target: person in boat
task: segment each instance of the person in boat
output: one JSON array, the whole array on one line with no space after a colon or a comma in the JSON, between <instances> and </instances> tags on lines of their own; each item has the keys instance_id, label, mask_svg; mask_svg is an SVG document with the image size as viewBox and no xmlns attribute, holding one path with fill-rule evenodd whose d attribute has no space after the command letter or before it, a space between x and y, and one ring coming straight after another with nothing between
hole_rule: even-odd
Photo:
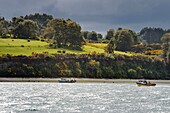
<instances>
[{"instance_id":1,"label":"person in boat","mask_svg":"<svg viewBox=\"0 0 170 113\"><path fill-rule=\"evenodd\" d=\"M144 81L145 84L147 84L147 81Z\"/></svg>"}]
</instances>

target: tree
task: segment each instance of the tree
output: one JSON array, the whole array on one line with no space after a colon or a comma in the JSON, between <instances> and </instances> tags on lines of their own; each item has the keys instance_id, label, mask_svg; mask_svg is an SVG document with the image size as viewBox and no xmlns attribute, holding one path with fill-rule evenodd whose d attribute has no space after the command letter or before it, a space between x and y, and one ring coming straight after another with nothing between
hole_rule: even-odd
<instances>
[{"instance_id":1,"label":"tree","mask_svg":"<svg viewBox=\"0 0 170 113\"><path fill-rule=\"evenodd\" d=\"M0 36L2 36L4 31L2 23L0 21Z\"/></svg>"},{"instance_id":2,"label":"tree","mask_svg":"<svg viewBox=\"0 0 170 113\"><path fill-rule=\"evenodd\" d=\"M98 33L97 36L98 39L102 39L103 38L102 34Z\"/></svg>"},{"instance_id":3,"label":"tree","mask_svg":"<svg viewBox=\"0 0 170 113\"><path fill-rule=\"evenodd\" d=\"M31 15L33 14L27 15L23 18L27 20L32 20L37 23L38 27L38 35L42 35L43 33L44 26L45 28L46 26L48 22L48 21L53 19L53 16L51 15L44 14L34 13L36 14Z\"/></svg>"},{"instance_id":4,"label":"tree","mask_svg":"<svg viewBox=\"0 0 170 113\"><path fill-rule=\"evenodd\" d=\"M46 27L44 31L43 32L43 37L46 38L50 39L54 39L54 37L53 37L55 32L53 28L51 27Z\"/></svg>"},{"instance_id":5,"label":"tree","mask_svg":"<svg viewBox=\"0 0 170 113\"><path fill-rule=\"evenodd\" d=\"M7 34L11 34L10 29L9 31L10 24L7 20L6 21L4 17L0 17L0 36L6 36Z\"/></svg>"},{"instance_id":6,"label":"tree","mask_svg":"<svg viewBox=\"0 0 170 113\"><path fill-rule=\"evenodd\" d=\"M97 41L98 39L102 39L103 38L102 34L98 33L94 31L91 32L87 31L82 31L81 34L83 37L84 38L90 40Z\"/></svg>"},{"instance_id":7,"label":"tree","mask_svg":"<svg viewBox=\"0 0 170 113\"><path fill-rule=\"evenodd\" d=\"M64 42L65 45L68 43L70 46L80 48L82 45L83 39L81 33L81 26L75 22L70 19L67 19L66 23L67 21L67 28L68 28L66 32L66 34L67 34L65 39Z\"/></svg>"},{"instance_id":8,"label":"tree","mask_svg":"<svg viewBox=\"0 0 170 113\"><path fill-rule=\"evenodd\" d=\"M170 33L167 33L163 35L161 39L162 42L165 43L169 43L170 41Z\"/></svg>"},{"instance_id":9,"label":"tree","mask_svg":"<svg viewBox=\"0 0 170 113\"><path fill-rule=\"evenodd\" d=\"M61 47L63 41L65 37L64 34L65 36L66 29L65 31L66 27L66 21L63 19L53 19L49 21L45 30L48 34L49 30L50 29L53 36L52 36L54 41L55 41L58 47Z\"/></svg>"},{"instance_id":10,"label":"tree","mask_svg":"<svg viewBox=\"0 0 170 113\"><path fill-rule=\"evenodd\" d=\"M84 38L87 39L87 34L90 32L88 31L82 31L81 33Z\"/></svg>"},{"instance_id":11,"label":"tree","mask_svg":"<svg viewBox=\"0 0 170 113\"><path fill-rule=\"evenodd\" d=\"M11 23L14 28L19 24L19 23L24 21L24 18L22 17L13 17L12 19L12 23Z\"/></svg>"},{"instance_id":12,"label":"tree","mask_svg":"<svg viewBox=\"0 0 170 113\"><path fill-rule=\"evenodd\" d=\"M128 69L127 73L128 71L128 78L137 78L137 74L138 75L136 70L134 69Z\"/></svg>"},{"instance_id":13,"label":"tree","mask_svg":"<svg viewBox=\"0 0 170 113\"><path fill-rule=\"evenodd\" d=\"M117 45L115 46L117 46L117 50L123 51L127 51L131 49L132 45L134 44L134 40L132 35L128 30L124 29L116 31L115 36L114 36L117 41Z\"/></svg>"},{"instance_id":14,"label":"tree","mask_svg":"<svg viewBox=\"0 0 170 113\"><path fill-rule=\"evenodd\" d=\"M97 33L94 31L90 32L87 34L87 39L97 41Z\"/></svg>"},{"instance_id":15,"label":"tree","mask_svg":"<svg viewBox=\"0 0 170 113\"><path fill-rule=\"evenodd\" d=\"M129 30L129 31L132 36L134 40L134 44L138 44L140 39L136 32L135 32L131 30Z\"/></svg>"},{"instance_id":16,"label":"tree","mask_svg":"<svg viewBox=\"0 0 170 113\"><path fill-rule=\"evenodd\" d=\"M170 51L167 55L167 59L169 63L170 66Z\"/></svg>"},{"instance_id":17,"label":"tree","mask_svg":"<svg viewBox=\"0 0 170 113\"><path fill-rule=\"evenodd\" d=\"M107 32L106 37L107 40L111 40L109 39L113 38L114 34L114 30L113 29L109 29Z\"/></svg>"},{"instance_id":18,"label":"tree","mask_svg":"<svg viewBox=\"0 0 170 113\"><path fill-rule=\"evenodd\" d=\"M42 27L47 25L48 21L53 19L53 16L51 15L43 14L35 13L34 15L30 14L31 15L27 15L23 18L28 20L32 20L36 22L37 22L38 26L42 28Z\"/></svg>"},{"instance_id":19,"label":"tree","mask_svg":"<svg viewBox=\"0 0 170 113\"><path fill-rule=\"evenodd\" d=\"M163 43L162 47L163 51L163 57L168 57L168 55L170 52L170 33L167 33L163 35L161 39L161 40Z\"/></svg>"},{"instance_id":20,"label":"tree","mask_svg":"<svg viewBox=\"0 0 170 113\"><path fill-rule=\"evenodd\" d=\"M107 53L114 53L114 51L116 47L116 42L115 38L111 38L111 39L108 45L106 46L105 51Z\"/></svg>"},{"instance_id":21,"label":"tree","mask_svg":"<svg viewBox=\"0 0 170 113\"><path fill-rule=\"evenodd\" d=\"M79 46L79 48L82 44L83 40L81 34L81 29L80 25L73 21L69 19L65 20L63 19L59 19L55 18L57 19L53 19L48 22L47 27L46 27L44 32L46 32L46 34L52 34L53 39L57 45L58 47L65 46Z\"/></svg>"},{"instance_id":22,"label":"tree","mask_svg":"<svg viewBox=\"0 0 170 113\"><path fill-rule=\"evenodd\" d=\"M13 31L13 35L18 38L33 39L35 39L37 35L37 26L36 22L35 22L31 20L25 20L20 22L15 26L17 27L14 27Z\"/></svg>"}]
</instances>

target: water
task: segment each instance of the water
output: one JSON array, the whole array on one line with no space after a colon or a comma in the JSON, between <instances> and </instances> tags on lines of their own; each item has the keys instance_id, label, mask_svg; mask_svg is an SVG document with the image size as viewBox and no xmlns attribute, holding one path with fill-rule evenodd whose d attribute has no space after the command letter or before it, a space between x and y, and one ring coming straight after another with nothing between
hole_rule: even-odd
<instances>
[{"instance_id":1,"label":"water","mask_svg":"<svg viewBox=\"0 0 170 113\"><path fill-rule=\"evenodd\" d=\"M130 84L102 83L75 83L71 84L49 83L16 83L14 82L10 83L6 83L0 82L0 113L59 113L63 113L61 112L68 113L109 113L170 113L170 85L166 84L159 84L155 87L139 87L134 84Z\"/></svg>"}]
</instances>

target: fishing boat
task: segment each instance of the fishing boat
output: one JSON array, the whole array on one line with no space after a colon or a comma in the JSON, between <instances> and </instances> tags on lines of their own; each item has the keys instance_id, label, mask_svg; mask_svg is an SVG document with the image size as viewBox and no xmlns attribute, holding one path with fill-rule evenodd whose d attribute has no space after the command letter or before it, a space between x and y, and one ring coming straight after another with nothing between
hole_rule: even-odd
<instances>
[{"instance_id":1,"label":"fishing boat","mask_svg":"<svg viewBox=\"0 0 170 113\"><path fill-rule=\"evenodd\" d=\"M62 79L58 80L59 83L75 83L77 81L72 79L70 80L68 80L64 78L60 78Z\"/></svg>"},{"instance_id":2,"label":"fishing boat","mask_svg":"<svg viewBox=\"0 0 170 113\"><path fill-rule=\"evenodd\" d=\"M151 81L142 80L144 81L139 81L135 83L139 86L156 86L156 84L154 83L149 82Z\"/></svg>"}]
</instances>

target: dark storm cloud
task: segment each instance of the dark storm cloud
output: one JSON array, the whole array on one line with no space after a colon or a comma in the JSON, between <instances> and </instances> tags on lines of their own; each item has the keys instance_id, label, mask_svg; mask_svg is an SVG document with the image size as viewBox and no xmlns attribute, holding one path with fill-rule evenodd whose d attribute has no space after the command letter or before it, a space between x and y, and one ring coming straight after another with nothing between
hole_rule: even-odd
<instances>
[{"instance_id":1,"label":"dark storm cloud","mask_svg":"<svg viewBox=\"0 0 170 113\"><path fill-rule=\"evenodd\" d=\"M82 21L87 21L85 20L92 21L106 22L109 23L119 24L123 23L124 24L129 23L151 21L159 21L169 19L170 1L168 0L121 0L71 0L69 1L60 1L58 6L62 12L63 12L69 15L74 18L79 18L81 22Z\"/></svg>"},{"instance_id":2,"label":"dark storm cloud","mask_svg":"<svg viewBox=\"0 0 170 113\"><path fill-rule=\"evenodd\" d=\"M80 23L84 30L96 30L102 32L110 28L123 27L128 27L135 30L138 30L145 26L158 27L170 28L169 21L170 23L170 17L169 13L170 9L170 0L0 0L0 15L7 17L5 18L10 18L14 16L18 16L22 15L24 16L27 14L40 12L38 13L47 13L60 18L70 18Z\"/></svg>"},{"instance_id":3,"label":"dark storm cloud","mask_svg":"<svg viewBox=\"0 0 170 113\"><path fill-rule=\"evenodd\" d=\"M11 19L11 17L16 16L23 16L27 14L38 12L40 11L38 10L42 8L41 7L45 5L43 2L44 1L48 1L46 0L41 0L41 3L40 0L0 0L0 15L5 16L7 19Z\"/></svg>"}]
</instances>

